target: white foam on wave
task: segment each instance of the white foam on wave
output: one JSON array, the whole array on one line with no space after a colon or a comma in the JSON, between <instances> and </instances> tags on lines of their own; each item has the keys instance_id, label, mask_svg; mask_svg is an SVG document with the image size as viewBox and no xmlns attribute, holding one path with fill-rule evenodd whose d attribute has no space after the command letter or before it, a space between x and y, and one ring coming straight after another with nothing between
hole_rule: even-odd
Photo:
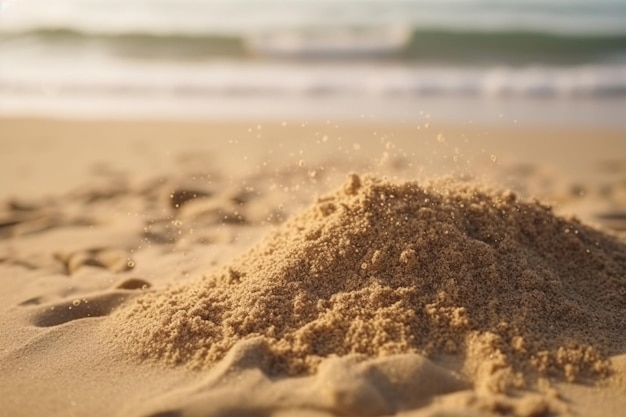
<instances>
[{"instance_id":1,"label":"white foam on wave","mask_svg":"<svg viewBox=\"0 0 626 417\"><path fill-rule=\"evenodd\" d=\"M404 65L382 65L363 63L305 65L301 63L247 63L227 61L182 64L170 63L157 64L131 61L110 65L106 57L91 57L75 61L70 66L62 59L46 63L44 72L38 62L24 58L23 63L5 67L0 75L0 91L5 95L37 94L38 89L53 91L61 95L101 94L119 96L120 100L129 95L260 96L415 96L536 97L549 98L626 96L626 64L604 65L588 65L572 67L428 67Z\"/></svg>"},{"instance_id":2,"label":"white foam on wave","mask_svg":"<svg viewBox=\"0 0 626 417\"><path fill-rule=\"evenodd\" d=\"M287 31L283 32L278 31L247 37L245 42L247 47L253 54L266 57L300 59L323 57L327 58L332 57L344 60L362 57L367 58L379 58L400 53L410 40L411 30L399 27L389 29L347 30L330 30L310 32Z\"/></svg>"}]
</instances>

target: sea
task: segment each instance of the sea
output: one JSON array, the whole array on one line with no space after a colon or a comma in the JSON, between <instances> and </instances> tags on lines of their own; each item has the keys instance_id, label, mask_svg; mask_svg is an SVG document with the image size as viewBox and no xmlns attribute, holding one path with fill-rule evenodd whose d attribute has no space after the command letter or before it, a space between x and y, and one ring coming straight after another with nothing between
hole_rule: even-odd
<instances>
[{"instance_id":1,"label":"sea","mask_svg":"<svg viewBox=\"0 0 626 417\"><path fill-rule=\"evenodd\" d=\"M81 0L0 0L0 115L106 118L345 120L410 120L427 117L454 123L523 123L577 125L626 126L626 0Z\"/></svg>"}]
</instances>

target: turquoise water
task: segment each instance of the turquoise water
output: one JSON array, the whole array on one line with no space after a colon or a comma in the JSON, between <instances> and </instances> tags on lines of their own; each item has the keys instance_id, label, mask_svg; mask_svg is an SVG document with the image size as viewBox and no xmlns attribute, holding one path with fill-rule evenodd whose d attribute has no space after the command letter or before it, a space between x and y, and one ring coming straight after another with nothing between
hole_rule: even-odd
<instances>
[{"instance_id":1,"label":"turquoise water","mask_svg":"<svg viewBox=\"0 0 626 417\"><path fill-rule=\"evenodd\" d=\"M198 111L198 106L213 115L215 103L226 98L245 117L246 106L258 106L260 100L271 100L278 112L284 103L336 98L340 101L412 101L426 108L430 99L519 101L550 100L561 103L578 99L603 103L598 108L612 108L626 100L626 1L618 0L403 0L280 0L57 0L49 3L38 0L2 0L0 10L0 113L54 111L90 109L94 113L109 113L113 108L150 109L156 99L163 101L162 113L167 114L167 102Z\"/></svg>"}]
</instances>

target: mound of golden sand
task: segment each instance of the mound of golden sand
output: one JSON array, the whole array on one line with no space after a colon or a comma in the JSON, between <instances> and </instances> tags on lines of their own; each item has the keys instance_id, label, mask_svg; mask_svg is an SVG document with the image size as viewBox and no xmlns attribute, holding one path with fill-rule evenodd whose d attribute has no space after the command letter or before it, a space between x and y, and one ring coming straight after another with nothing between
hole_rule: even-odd
<instances>
[{"instance_id":1,"label":"mound of golden sand","mask_svg":"<svg viewBox=\"0 0 626 417\"><path fill-rule=\"evenodd\" d=\"M605 358L625 346L626 322L621 314L626 306L626 245L573 219L557 217L547 205L518 199L515 194L447 181L424 185L414 182L393 183L373 178L351 175L342 189L322 198L275 230L265 240L221 270L191 282L147 294L119 311L111 324L117 341L134 355L172 364L185 363L195 368L208 368L224 357L237 342L251 338L266 346L265 370L270 373L302 374L315 372L324 357L353 355L377 357L401 353L419 353L428 356L450 354L460 359L460 369L475 385L497 391L535 381L537 375L556 375L570 380L606 374L610 368Z\"/></svg>"}]
</instances>

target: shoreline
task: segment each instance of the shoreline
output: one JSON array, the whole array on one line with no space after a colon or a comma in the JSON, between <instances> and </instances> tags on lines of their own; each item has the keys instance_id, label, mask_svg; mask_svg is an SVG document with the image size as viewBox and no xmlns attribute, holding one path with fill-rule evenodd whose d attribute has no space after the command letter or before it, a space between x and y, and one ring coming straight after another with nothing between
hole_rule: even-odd
<instances>
[{"instance_id":1,"label":"shoreline","mask_svg":"<svg viewBox=\"0 0 626 417\"><path fill-rule=\"evenodd\" d=\"M305 121L313 123L337 122L357 124L365 122L382 123L403 123L429 120L448 125L531 126L553 128L595 128L626 129L626 123L619 110L626 105L626 99L622 96L612 97L565 96L545 97L540 94L523 98L507 94L481 97L436 95L427 94L423 96L373 94L336 96L322 92L309 97L289 94L248 96L244 94L218 94L205 97L192 94L188 96L174 96L159 94L142 98L130 95L124 99L88 94L84 97L65 96L53 90L47 93L43 92L30 96L6 96L0 114L2 119L28 118L34 114L36 118L66 120L109 120L128 121L139 120L152 121L165 120L194 123L205 121L238 123L249 120L291 123Z\"/></svg>"}]
</instances>

